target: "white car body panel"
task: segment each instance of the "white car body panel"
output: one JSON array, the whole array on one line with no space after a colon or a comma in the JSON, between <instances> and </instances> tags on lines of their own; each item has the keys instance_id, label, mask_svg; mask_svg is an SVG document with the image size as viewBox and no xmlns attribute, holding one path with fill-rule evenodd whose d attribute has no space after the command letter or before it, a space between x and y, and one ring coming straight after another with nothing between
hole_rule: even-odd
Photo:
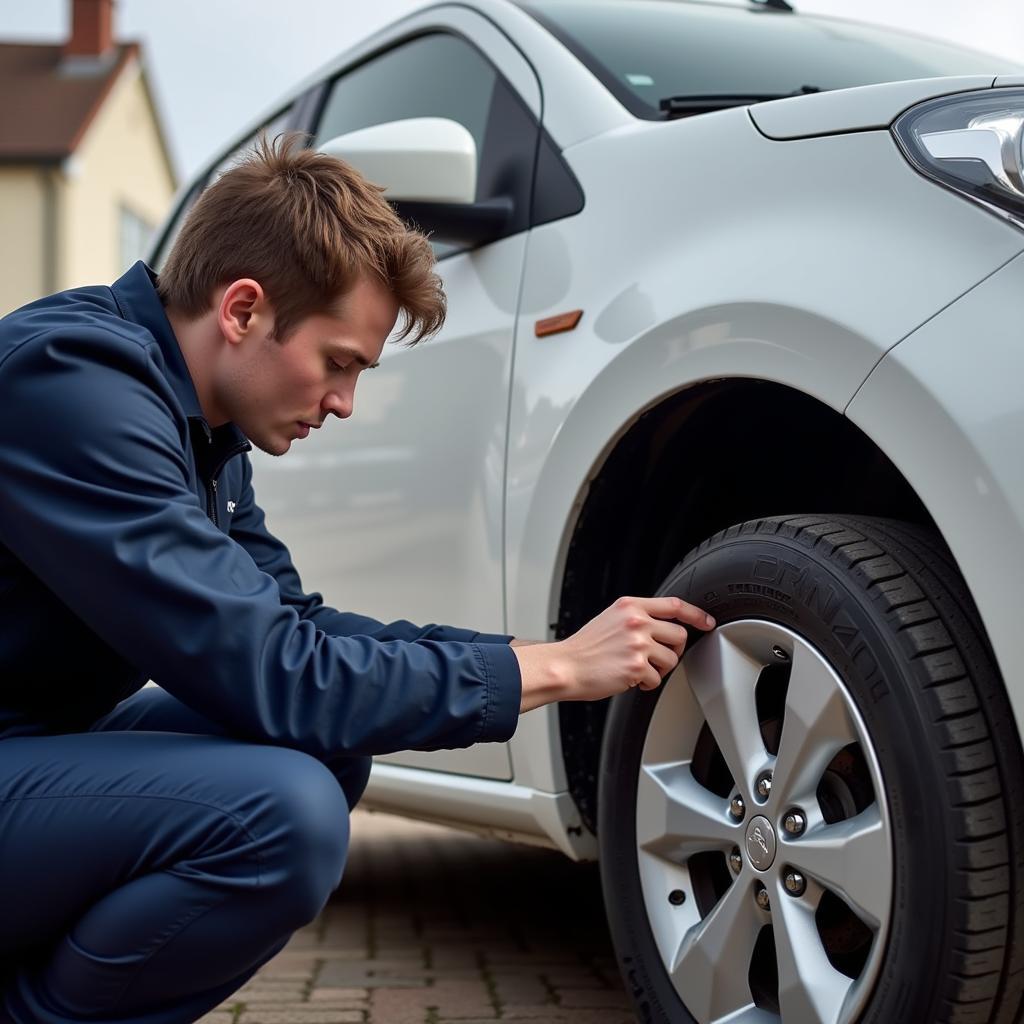
<instances>
[{"instance_id":1,"label":"white car body panel","mask_svg":"<svg viewBox=\"0 0 1024 1024\"><path fill-rule=\"evenodd\" d=\"M1024 631L1021 627L1020 579L1024 578L1024 461L1021 457L1024 420L1021 383L1024 379L1024 257L1017 258L996 272L893 349L869 377L850 404L846 414L890 457L931 511L971 590L995 652L1019 729L1024 731Z\"/></svg>"},{"instance_id":2,"label":"white car body panel","mask_svg":"<svg viewBox=\"0 0 1024 1024\"><path fill-rule=\"evenodd\" d=\"M993 75L921 79L824 92L762 103L749 108L750 115L760 130L769 138L783 140L822 135L886 128L907 108L937 96L988 88L993 85Z\"/></svg>"},{"instance_id":3,"label":"white car body panel","mask_svg":"<svg viewBox=\"0 0 1024 1024\"><path fill-rule=\"evenodd\" d=\"M605 212L599 223L581 216L541 227L531 234L522 302L511 407L506 534L510 633L543 637L556 615L564 554L587 484L609 448L641 411L667 394L718 377L751 377L786 384L842 411L881 356L930 316L1024 248L1024 235L994 217L980 217L963 200L925 181L907 166L887 132L777 144L737 127L743 110L697 118L686 125L687 159L672 160L664 136L641 126L627 147L615 132L566 153L590 200ZM577 331L542 340L531 336L534 320L580 306L586 311ZM762 202L757 191L743 186L750 165L770 182L786 174L794 186L778 202ZM538 721L511 740L513 765L525 761L543 732ZM614 200L628 165L645 169L629 205ZM831 236L844 238L844 251L821 252L820 239ZM558 758L550 776L535 781L558 789L564 782ZM611 259L605 241L611 237L629 260ZM557 716L550 712L546 742L557 743ZM718 202L708 201L706 182L717 182ZM936 248L950 254L940 265L928 257ZM891 247L880 252L874 240L884 231ZM892 200L882 205L871 199L883 187ZM835 194L857 197L856 204L836 204Z\"/></svg>"},{"instance_id":4,"label":"white car body panel","mask_svg":"<svg viewBox=\"0 0 1024 1024\"><path fill-rule=\"evenodd\" d=\"M729 111L687 123L688 159L675 162L658 152L664 138L646 125L636 125L631 146L621 146L620 131L566 153L589 199L606 212L600 223L579 216L532 231L522 300L511 408L507 503L508 632L546 639L556 615L566 548L591 476L637 413L667 394L715 377L753 377L785 383L841 411L883 353L933 313L1024 247L1024 236L995 218L979 219L963 201L924 181L905 164L888 133L778 145L736 128L745 111ZM510 743L515 778L552 793L566 788L557 711L552 706L525 715ZM804 220L781 204L762 204L744 179L749 166L758 166L766 180L804 168L806 179L788 193L817 214ZM544 339L533 338L533 321L573 307L586 311L577 331ZM874 184L893 193L894 204L843 209L834 202L835 191L869 198ZM613 194L628 171L619 161L645 168L646 179L629 205L615 202ZM855 243L847 254L820 252L820 238L833 232ZM629 279L601 242L609 237L631 254ZM701 183L716 179L723 195L736 195L735 204L705 202ZM708 306L689 310L674 281L685 282ZM927 258L933 246L949 248L954 238L957 252L940 268ZM905 245L881 254L872 241L882 232ZM901 233L884 221L899 209L912 227ZM672 247L669 217L688 244ZM930 269L916 281L908 266ZM670 194L682 197L674 208L664 201Z\"/></svg>"},{"instance_id":5,"label":"white car body panel","mask_svg":"<svg viewBox=\"0 0 1024 1024\"><path fill-rule=\"evenodd\" d=\"M458 786L452 786L442 773L420 771L407 767L399 767L376 759L365 799L367 807L480 832L485 835L557 849L573 859L593 859L596 855L595 837L582 826L577 808L567 791L557 794L545 793L527 785L476 778L460 778Z\"/></svg>"},{"instance_id":6,"label":"white car body panel","mask_svg":"<svg viewBox=\"0 0 1024 1024\"><path fill-rule=\"evenodd\" d=\"M441 336L413 349L385 344L378 367L361 375L352 419L312 434L283 460L253 453L260 497L270 525L288 544L303 579L313 581L329 603L387 620L406 618L419 623L441 621L494 633L504 632L503 516L506 427L515 317L526 242L525 234L441 261L438 268L449 294L458 294ZM388 755L390 761L503 779L512 778L508 752L502 744L479 744L463 750Z\"/></svg>"}]
</instances>

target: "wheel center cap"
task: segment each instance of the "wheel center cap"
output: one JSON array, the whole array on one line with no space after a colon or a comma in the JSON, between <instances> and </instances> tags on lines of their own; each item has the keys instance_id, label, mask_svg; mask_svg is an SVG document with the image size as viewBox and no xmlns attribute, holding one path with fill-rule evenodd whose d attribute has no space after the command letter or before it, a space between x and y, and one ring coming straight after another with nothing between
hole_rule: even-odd
<instances>
[{"instance_id":1,"label":"wheel center cap","mask_svg":"<svg viewBox=\"0 0 1024 1024\"><path fill-rule=\"evenodd\" d=\"M771 824L765 816L756 816L750 820L746 832L746 849L748 858L753 866L760 871L764 871L771 867L776 855L776 837Z\"/></svg>"}]
</instances>

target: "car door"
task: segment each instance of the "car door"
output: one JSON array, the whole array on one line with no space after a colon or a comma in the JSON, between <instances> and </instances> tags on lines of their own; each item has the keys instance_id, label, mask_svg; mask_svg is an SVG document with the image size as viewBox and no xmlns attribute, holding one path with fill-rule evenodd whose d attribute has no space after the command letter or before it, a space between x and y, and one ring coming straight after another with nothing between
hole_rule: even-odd
<instances>
[{"instance_id":1,"label":"car door","mask_svg":"<svg viewBox=\"0 0 1024 1024\"><path fill-rule=\"evenodd\" d=\"M504 630L503 521L507 419L515 320L529 218L529 203L538 134L539 88L524 58L484 19L463 9L458 12L459 32L432 15L411 38L407 35L327 83L321 108L311 127L314 146L356 129L408 118L431 116L455 119L470 131L478 149L477 201L513 195L520 214L508 236L470 251L434 244L448 300L448 318L441 334L413 348L386 344L379 367L360 376L353 416L305 439L285 459L255 458L256 488L272 529L288 543L306 586L321 591L329 604L382 618L445 623L496 633ZM512 778L506 745L484 744L466 750L398 753L382 759L395 763L499 779ZM525 98L510 78L537 91Z\"/></svg>"}]
</instances>

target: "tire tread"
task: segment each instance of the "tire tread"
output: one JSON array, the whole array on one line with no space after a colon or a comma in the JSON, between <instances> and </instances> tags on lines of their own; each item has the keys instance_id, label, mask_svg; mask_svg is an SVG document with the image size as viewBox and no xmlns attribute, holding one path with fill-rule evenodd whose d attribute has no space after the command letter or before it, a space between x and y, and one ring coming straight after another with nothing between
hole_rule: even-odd
<instances>
[{"instance_id":1,"label":"tire tread","mask_svg":"<svg viewBox=\"0 0 1024 1024\"><path fill-rule=\"evenodd\" d=\"M974 603L951 553L937 532L896 519L842 514L789 514L764 517L734 524L701 541L669 574L660 592L669 592L693 574L694 563L722 548L763 538L814 553L817 562L831 565L887 628L887 647L900 666L930 752L929 778L935 789L933 813L939 814L946 843L948 872L936 897L941 910L935 922L934 971L914 998L927 1000L912 1009L883 1001L868 1018L895 1008L902 1019L931 1024L1024 1024L1024 802L1013 799L1024 773L1024 754L1010 702ZM620 961L627 987L639 998L640 1019L663 1024L678 1017L662 1002L675 996L662 988L641 986L630 978L643 973L635 960ZM602 752L601 783L613 794L622 776L620 766L632 763L619 744L605 742ZM633 745L637 733L628 729L632 707L641 707L640 698L620 698L611 710L619 739ZM607 852L620 861L636 856L601 830L602 862ZM602 871L608 908L618 907L619 890L608 887L616 875Z\"/></svg>"},{"instance_id":2,"label":"tire tread","mask_svg":"<svg viewBox=\"0 0 1024 1024\"><path fill-rule=\"evenodd\" d=\"M1012 723L1012 713L995 671L987 694L983 694L968 665L981 662L994 667L994 657L976 624L978 615L953 560L934 534L904 522L837 515L830 517L782 517L767 519L799 543L831 541L830 557L846 568L893 623L895 634L917 676L947 777L947 802L956 830L957 855L964 866L957 872L954 941L941 999L943 1024L966 1024L973 1021L1008 1024L1019 1020L1024 983L1019 947L1024 910L1024 874L1019 843L1013 844L1007 810L1011 791L999 766L992 717ZM999 745L1019 770L1021 766L1020 742L1014 729L1002 729ZM1020 836L1024 822L1018 812L1012 826ZM950 618L957 620L956 641L950 628ZM990 713L1002 704L1001 717ZM931 583L926 592L919 579Z\"/></svg>"}]
</instances>

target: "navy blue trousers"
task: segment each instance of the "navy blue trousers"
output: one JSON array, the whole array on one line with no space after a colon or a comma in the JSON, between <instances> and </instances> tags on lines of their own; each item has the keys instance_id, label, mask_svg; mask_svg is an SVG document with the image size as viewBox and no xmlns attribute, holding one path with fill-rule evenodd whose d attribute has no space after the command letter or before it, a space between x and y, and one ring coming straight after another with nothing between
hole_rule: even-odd
<instances>
[{"instance_id":1,"label":"navy blue trousers","mask_svg":"<svg viewBox=\"0 0 1024 1024\"><path fill-rule=\"evenodd\" d=\"M344 757L325 765L303 752L237 740L163 691L149 687L125 701L86 733L0 739L0 1021L4 1024L186 1024L197 1019L236 990L301 927L315 918L340 880L348 850L348 814L363 792L371 769L368 757Z\"/></svg>"}]
</instances>

